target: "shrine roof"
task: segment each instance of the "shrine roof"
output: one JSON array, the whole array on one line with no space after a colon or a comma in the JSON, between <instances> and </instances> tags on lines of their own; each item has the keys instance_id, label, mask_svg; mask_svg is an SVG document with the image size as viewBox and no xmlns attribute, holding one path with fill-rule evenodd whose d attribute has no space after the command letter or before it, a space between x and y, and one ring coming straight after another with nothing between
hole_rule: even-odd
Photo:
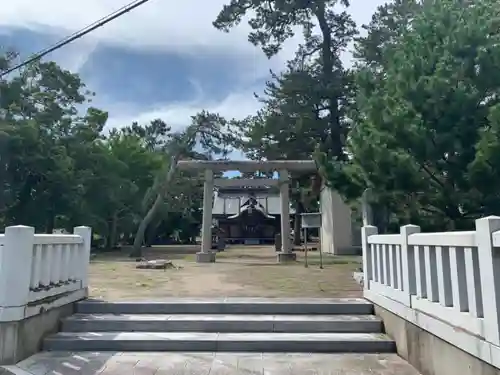
<instances>
[{"instance_id":1,"label":"shrine roof","mask_svg":"<svg viewBox=\"0 0 500 375\"><path fill-rule=\"evenodd\" d=\"M279 195L279 191L277 187L270 186L250 187L232 187L216 187L219 196L228 195L235 195L248 196L249 194L272 195Z\"/></svg>"},{"instance_id":2,"label":"shrine roof","mask_svg":"<svg viewBox=\"0 0 500 375\"><path fill-rule=\"evenodd\" d=\"M239 214L243 205L253 196L259 204L265 209L265 213L273 216L281 214L281 205L279 193L278 191L264 191L260 193L253 190L245 192L240 189L234 193L228 192L220 193L216 194L214 198L213 215L226 215L231 216ZM290 213L293 214L294 210L290 208Z\"/></svg>"}]
</instances>

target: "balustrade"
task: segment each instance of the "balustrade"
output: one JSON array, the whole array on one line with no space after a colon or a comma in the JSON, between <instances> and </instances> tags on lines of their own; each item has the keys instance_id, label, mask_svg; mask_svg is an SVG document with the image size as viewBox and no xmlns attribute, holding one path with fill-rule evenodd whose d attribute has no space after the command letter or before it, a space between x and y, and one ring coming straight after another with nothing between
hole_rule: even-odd
<instances>
[{"instance_id":1,"label":"balustrade","mask_svg":"<svg viewBox=\"0 0 500 375\"><path fill-rule=\"evenodd\" d=\"M377 234L377 228L372 226L363 226L363 260L365 297L381 296L412 309L416 313L422 313L445 322L457 329L463 330L496 346L500 345L500 217L488 217L476 221L476 231L467 231L428 233L420 233L419 226L409 225L402 227L399 234Z\"/></svg>"},{"instance_id":2,"label":"balustrade","mask_svg":"<svg viewBox=\"0 0 500 375\"><path fill-rule=\"evenodd\" d=\"M87 289L88 283L88 267L90 255L91 235L91 229L87 227L78 227L74 229L74 234L35 234L33 227L20 226L6 227L5 235L0 235L0 321L6 321L19 320L35 313L36 309L28 307L43 303L51 298L66 297L73 292Z\"/></svg>"}]
</instances>

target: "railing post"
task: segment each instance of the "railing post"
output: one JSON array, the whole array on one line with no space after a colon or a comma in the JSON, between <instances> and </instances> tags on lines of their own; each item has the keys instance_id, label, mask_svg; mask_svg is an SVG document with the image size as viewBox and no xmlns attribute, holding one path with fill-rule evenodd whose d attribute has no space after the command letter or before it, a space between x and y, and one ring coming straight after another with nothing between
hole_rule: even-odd
<instances>
[{"instance_id":1,"label":"railing post","mask_svg":"<svg viewBox=\"0 0 500 375\"><path fill-rule=\"evenodd\" d=\"M82 237L83 241L83 249L82 253L78 255L78 258L82 260L80 272L81 272L79 276L82 281L82 288L88 287L88 277L90 257L91 243L92 235L92 231L90 227L82 226L78 226L80 227L75 227L73 233Z\"/></svg>"},{"instance_id":2,"label":"railing post","mask_svg":"<svg viewBox=\"0 0 500 375\"><path fill-rule=\"evenodd\" d=\"M408 237L412 234L416 233L420 233L421 229L419 226L409 224L404 226L400 227L401 241L401 251L402 273L402 282L403 286L402 290L407 293L408 297L407 305L411 307L411 295L416 295L416 279L415 260L414 247L408 245Z\"/></svg>"},{"instance_id":3,"label":"railing post","mask_svg":"<svg viewBox=\"0 0 500 375\"><path fill-rule=\"evenodd\" d=\"M378 233L378 229L374 226L369 225L362 227L362 250L363 272L363 277L364 289L367 290L369 289L369 284L373 277L372 273L371 264L372 253L371 252L370 246L368 242L368 236L374 235Z\"/></svg>"},{"instance_id":4,"label":"railing post","mask_svg":"<svg viewBox=\"0 0 500 375\"><path fill-rule=\"evenodd\" d=\"M485 339L495 345L500 346L500 255L493 246L492 235L495 232L500 230L500 217L492 216L476 220L476 238L478 249L479 270L480 274L483 303L484 325Z\"/></svg>"},{"instance_id":5,"label":"railing post","mask_svg":"<svg viewBox=\"0 0 500 375\"><path fill-rule=\"evenodd\" d=\"M22 307L27 304L30 290L31 269L33 253L34 235L34 228L26 226L10 226L5 229L4 246L0 250L0 308L17 307Z\"/></svg>"}]
</instances>

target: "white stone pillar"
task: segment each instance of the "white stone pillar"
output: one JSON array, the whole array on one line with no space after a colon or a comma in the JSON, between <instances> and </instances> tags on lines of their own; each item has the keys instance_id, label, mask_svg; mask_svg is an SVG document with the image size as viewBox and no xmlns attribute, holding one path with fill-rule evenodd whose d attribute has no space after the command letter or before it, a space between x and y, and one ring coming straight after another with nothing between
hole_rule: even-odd
<instances>
[{"instance_id":1,"label":"white stone pillar","mask_svg":"<svg viewBox=\"0 0 500 375\"><path fill-rule=\"evenodd\" d=\"M212 218L214 183L213 171L208 168L205 172L205 178L203 196L202 231L201 252L197 253L197 262L204 263L215 262L215 253L211 252L212 240Z\"/></svg>"},{"instance_id":2,"label":"white stone pillar","mask_svg":"<svg viewBox=\"0 0 500 375\"><path fill-rule=\"evenodd\" d=\"M487 217L476 220L476 239L478 247L479 264L482 292L485 340L497 346L500 346L500 255L497 248L494 247L492 234L500 230L500 217L493 216Z\"/></svg>"},{"instance_id":3,"label":"white stone pillar","mask_svg":"<svg viewBox=\"0 0 500 375\"><path fill-rule=\"evenodd\" d=\"M370 187L363 192L361 199L362 212L362 216L363 226L371 226L374 224L373 219L373 215L372 208L371 204L372 190Z\"/></svg>"},{"instance_id":4,"label":"white stone pillar","mask_svg":"<svg viewBox=\"0 0 500 375\"><path fill-rule=\"evenodd\" d=\"M289 184L289 174L287 170L279 170L280 192L280 205L281 227L281 251L278 255L278 261L296 260L296 254L292 252L290 241L290 217Z\"/></svg>"},{"instance_id":5,"label":"white stone pillar","mask_svg":"<svg viewBox=\"0 0 500 375\"><path fill-rule=\"evenodd\" d=\"M404 226L400 227L401 241L401 254L402 276L401 274L402 282L402 290L404 291L407 298L404 302L408 307L411 307L411 296L417 294L417 276L415 252L415 247L408 245L408 237L413 234L420 233L421 229L419 226L409 224Z\"/></svg>"},{"instance_id":6,"label":"white stone pillar","mask_svg":"<svg viewBox=\"0 0 500 375\"><path fill-rule=\"evenodd\" d=\"M337 255L351 255L355 254L359 251L353 246L351 210L338 193L324 184L320 194L321 216L320 244L322 252Z\"/></svg>"},{"instance_id":7,"label":"white stone pillar","mask_svg":"<svg viewBox=\"0 0 500 375\"><path fill-rule=\"evenodd\" d=\"M81 261L79 273L79 276L82 282L82 288L88 288L88 279L90 256L92 236L92 228L84 226L74 227L73 233L82 237L83 241L81 252L78 256Z\"/></svg>"},{"instance_id":8,"label":"white stone pillar","mask_svg":"<svg viewBox=\"0 0 500 375\"><path fill-rule=\"evenodd\" d=\"M25 307L28 302L32 272L31 267L33 259L34 233L34 228L26 226L10 226L5 229L5 235L3 239L3 246L0 252L0 321L15 321L23 319Z\"/></svg>"},{"instance_id":9,"label":"white stone pillar","mask_svg":"<svg viewBox=\"0 0 500 375\"><path fill-rule=\"evenodd\" d=\"M371 246L368 242L368 238L369 236L378 234L378 229L375 227L370 225L368 226L364 226L361 228L362 234L362 253L363 271L363 275L364 289L369 290L370 281L373 280L372 260L373 256Z\"/></svg>"}]
</instances>

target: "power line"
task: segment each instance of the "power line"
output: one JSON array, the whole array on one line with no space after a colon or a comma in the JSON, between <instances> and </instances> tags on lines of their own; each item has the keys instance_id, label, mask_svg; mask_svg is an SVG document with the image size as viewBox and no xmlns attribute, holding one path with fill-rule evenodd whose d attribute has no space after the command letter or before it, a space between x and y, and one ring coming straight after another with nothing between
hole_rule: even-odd
<instances>
[{"instance_id":1,"label":"power line","mask_svg":"<svg viewBox=\"0 0 500 375\"><path fill-rule=\"evenodd\" d=\"M148 2L150 0L136 0L132 2L100 19L80 30L63 39L50 47L47 48L40 51L28 59L0 73L0 78L35 61L40 59L48 54L57 50L74 41L99 28L119 17Z\"/></svg>"}]
</instances>

